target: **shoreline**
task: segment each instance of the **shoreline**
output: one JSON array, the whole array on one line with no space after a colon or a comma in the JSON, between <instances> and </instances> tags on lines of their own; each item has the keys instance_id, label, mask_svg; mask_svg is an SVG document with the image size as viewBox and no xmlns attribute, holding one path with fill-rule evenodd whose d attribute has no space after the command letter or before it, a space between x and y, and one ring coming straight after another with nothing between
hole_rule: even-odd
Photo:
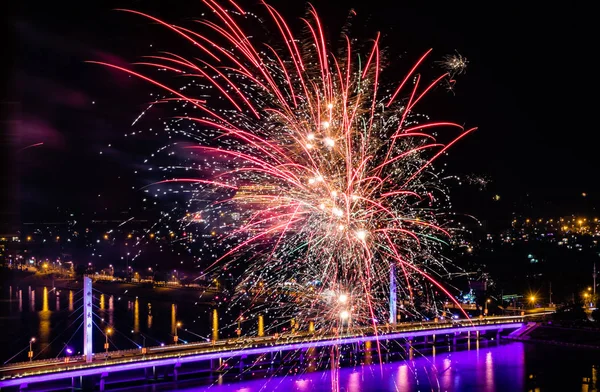
<instances>
[{"instance_id":1,"label":"shoreline","mask_svg":"<svg viewBox=\"0 0 600 392\"><path fill-rule=\"evenodd\" d=\"M218 297L219 293L213 290L189 287L174 287L150 286L134 283L102 281L98 280L93 283L94 290L107 295L120 296L128 298L142 297L146 299L151 300L178 302L197 302L208 305L215 305L215 301ZM21 288L32 287L45 287L56 288L60 290L81 290L83 285L82 280L54 276L53 274L41 275L26 271L5 270L2 271L2 285Z\"/></svg>"}]
</instances>

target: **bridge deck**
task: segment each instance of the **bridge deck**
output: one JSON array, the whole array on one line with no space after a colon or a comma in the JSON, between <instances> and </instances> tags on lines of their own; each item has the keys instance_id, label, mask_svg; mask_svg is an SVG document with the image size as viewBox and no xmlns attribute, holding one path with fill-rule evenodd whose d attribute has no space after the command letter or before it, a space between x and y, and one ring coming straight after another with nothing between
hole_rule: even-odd
<instances>
[{"instance_id":1,"label":"bridge deck","mask_svg":"<svg viewBox=\"0 0 600 392\"><path fill-rule=\"evenodd\" d=\"M350 332L336 335L326 335L310 334L306 332L283 335L276 338L272 336L264 337L244 337L237 339L225 339L214 342L205 342L153 347L148 347L145 355L138 349L94 354L92 362L86 363L83 357L72 357L67 364L64 358L20 363L0 367L0 388L22 384L56 380L89 375L124 371L159 366L170 365L222 358L229 358L245 355L255 355L276 352L354 343L377 340L384 341L442 334L516 328L521 327L527 319L536 316L498 317L490 317L481 319L399 324L389 329L382 327L375 333L373 328L354 329Z\"/></svg>"}]
</instances>

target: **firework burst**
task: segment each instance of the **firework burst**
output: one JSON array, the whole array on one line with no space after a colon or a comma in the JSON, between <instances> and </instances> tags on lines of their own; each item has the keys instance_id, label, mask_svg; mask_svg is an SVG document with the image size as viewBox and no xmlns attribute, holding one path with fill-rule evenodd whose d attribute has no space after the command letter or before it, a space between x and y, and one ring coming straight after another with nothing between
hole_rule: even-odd
<instances>
[{"instance_id":1,"label":"firework burst","mask_svg":"<svg viewBox=\"0 0 600 392\"><path fill-rule=\"evenodd\" d=\"M257 18L231 1L229 11L215 0L204 0L213 17L199 21L202 31L174 25L136 11L128 11L160 24L194 45L198 52L193 58L166 51L150 56L138 64L195 79L204 89L201 96L137 71L107 63L100 64L137 76L161 88L166 95L153 104L178 104L185 113L171 120L183 134L199 142L187 148L187 153L202 160L198 163L180 166L199 174L165 178L161 183L176 182L192 191L194 201L210 192L215 200L206 208L236 213L238 225L227 230L220 239L225 249L206 270L242 270L237 290L237 301L253 301L248 311L274 313L286 322L293 318L295 327L331 333L347 326L369 328L389 321L390 282L397 281L399 306L404 314L435 313L435 293L453 298L436 279L446 273L446 263L441 255L455 232L446 210L449 204L446 186L432 164L456 142L474 130L449 122L432 122L415 110L429 92L464 70L448 58L448 72L428 82L416 71L431 52L427 51L400 82L389 89L381 87L381 46L379 34L367 51L358 50L346 35L340 54L332 55L320 19L312 5L302 22L307 39L299 40L283 17L272 7L264 3L265 14L281 39L273 47L250 36L241 26ZM196 223L189 216L205 215L207 211L193 211L191 201L181 221L184 226ZM454 136L444 142L436 139L438 128Z\"/></svg>"},{"instance_id":2,"label":"firework burst","mask_svg":"<svg viewBox=\"0 0 600 392\"><path fill-rule=\"evenodd\" d=\"M442 67L450 73L451 78L457 75L463 74L466 70L468 64L468 60L457 52L451 55L446 55L441 62Z\"/></svg>"}]
</instances>

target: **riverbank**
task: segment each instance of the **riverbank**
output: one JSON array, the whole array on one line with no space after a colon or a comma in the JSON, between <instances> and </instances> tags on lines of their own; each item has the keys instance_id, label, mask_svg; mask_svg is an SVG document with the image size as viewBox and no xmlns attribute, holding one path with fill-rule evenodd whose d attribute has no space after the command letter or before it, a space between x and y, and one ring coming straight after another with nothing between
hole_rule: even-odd
<instances>
[{"instance_id":1,"label":"riverbank","mask_svg":"<svg viewBox=\"0 0 600 392\"><path fill-rule=\"evenodd\" d=\"M170 301L179 303L183 302L198 303L209 305L214 305L214 301L219 299L219 293L212 290L201 289L193 287L176 287L152 286L134 283L103 281L95 281L93 284L94 289L101 293L118 297L131 298L142 297L148 300ZM26 271L7 269L3 269L1 282L3 286L9 286L18 287L22 289L29 287L44 287L55 288L59 290L69 290L78 291L82 289L82 279L77 280L66 278L52 274L42 274Z\"/></svg>"}]
</instances>

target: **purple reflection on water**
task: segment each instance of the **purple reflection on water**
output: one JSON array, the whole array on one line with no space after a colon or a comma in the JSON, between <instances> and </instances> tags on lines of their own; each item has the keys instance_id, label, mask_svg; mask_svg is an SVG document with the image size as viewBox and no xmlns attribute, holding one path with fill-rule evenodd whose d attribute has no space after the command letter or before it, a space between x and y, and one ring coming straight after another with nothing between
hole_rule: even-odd
<instances>
[{"instance_id":1,"label":"purple reflection on water","mask_svg":"<svg viewBox=\"0 0 600 392\"><path fill-rule=\"evenodd\" d=\"M343 368L339 370L339 392L382 392L393 391L402 392L425 391L483 391L487 392L500 391L523 391L525 387L525 355L524 346L520 342L492 347L483 347L477 350L439 353L435 356L421 357L412 361L403 361L379 365L361 366L354 368ZM222 385L205 386L190 388L178 388L179 391L242 392L260 392L271 391L294 392L331 391L331 370L284 377L269 377L262 379L234 382L224 381Z\"/></svg>"}]
</instances>

